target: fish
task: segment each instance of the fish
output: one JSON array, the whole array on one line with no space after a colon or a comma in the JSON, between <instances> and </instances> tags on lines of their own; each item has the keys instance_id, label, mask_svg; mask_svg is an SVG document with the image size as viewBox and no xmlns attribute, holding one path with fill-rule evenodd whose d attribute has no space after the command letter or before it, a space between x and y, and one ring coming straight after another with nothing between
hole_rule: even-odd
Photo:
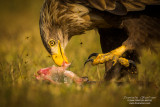
<instances>
[{"instance_id":1,"label":"fish","mask_svg":"<svg viewBox=\"0 0 160 107\"><path fill-rule=\"evenodd\" d=\"M58 67L54 65L50 67L39 69L41 70L37 71L37 74L34 74L37 80L48 81L56 85L61 84L63 84L58 81L57 80L56 82L54 77L57 75L64 76L68 78L74 82L79 85L81 85L85 82L89 80L85 78L82 78L77 75L73 72L68 70L65 70L71 65L69 64L64 64L63 66L59 67ZM70 84L67 82L65 82L65 84Z\"/></svg>"}]
</instances>

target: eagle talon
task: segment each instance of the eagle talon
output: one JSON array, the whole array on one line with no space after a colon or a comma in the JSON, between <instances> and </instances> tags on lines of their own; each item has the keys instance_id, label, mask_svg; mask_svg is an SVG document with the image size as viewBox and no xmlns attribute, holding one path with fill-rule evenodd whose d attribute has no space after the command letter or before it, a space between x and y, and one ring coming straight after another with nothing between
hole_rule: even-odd
<instances>
[{"instance_id":1,"label":"eagle talon","mask_svg":"<svg viewBox=\"0 0 160 107\"><path fill-rule=\"evenodd\" d=\"M94 56L96 56L96 57L100 54L98 53L93 53L87 58L89 59Z\"/></svg>"},{"instance_id":2,"label":"eagle talon","mask_svg":"<svg viewBox=\"0 0 160 107\"><path fill-rule=\"evenodd\" d=\"M84 67L88 62L92 62L93 64L93 59L87 59L84 64Z\"/></svg>"},{"instance_id":3,"label":"eagle talon","mask_svg":"<svg viewBox=\"0 0 160 107\"><path fill-rule=\"evenodd\" d=\"M91 53L86 61L85 60L84 67L88 62L92 62L93 64L93 59L90 59L91 57L96 56L96 57L100 54L98 53L92 53L92 55Z\"/></svg>"},{"instance_id":4,"label":"eagle talon","mask_svg":"<svg viewBox=\"0 0 160 107\"><path fill-rule=\"evenodd\" d=\"M131 64L136 68L137 68L136 63L132 60L128 60L129 62L129 64Z\"/></svg>"},{"instance_id":5,"label":"eagle talon","mask_svg":"<svg viewBox=\"0 0 160 107\"><path fill-rule=\"evenodd\" d=\"M123 53L127 50L126 46L123 45L119 47L114 50L113 50L110 52L103 54L94 53L89 56L87 62L86 60L85 64L90 61L92 62L92 65L102 64L109 61L113 61L113 65L114 67L117 62L118 62L122 65L126 67L128 67L130 63L129 64L129 60L121 57ZM93 56L97 56L96 57L95 59L89 59ZM131 60L130 62L132 62Z\"/></svg>"},{"instance_id":6,"label":"eagle talon","mask_svg":"<svg viewBox=\"0 0 160 107\"><path fill-rule=\"evenodd\" d=\"M91 62L92 62L92 65L102 64L106 62L111 61L113 62L112 66L114 66L117 64L115 63L120 63L122 65L126 67L129 67L131 63L135 68L136 66L136 65L134 61L126 59L126 58L121 57L124 52L126 51L126 47L125 46L121 46L121 47L116 48L118 49L113 50L110 52L104 54L92 53L85 62L84 65L85 67L86 63ZM92 57L95 56L97 57L94 59L89 59Z\"/></svg>"},{"instance_id":7,"label":"eagle talon","mask_svg":"<svg viewBox=\"0 0 160 107\"><path fill-rule=\"evenodd\" d=\"M130 65L131 64L136 67L136 65L134 61L126 59L126 58L121 57L124 52L126 51L126 47L125 46L121 46L117 48L118 49L113 50L110 52L104 54L92 53L88 58L84 65L88 62L90 62L91 60L92 64L93 65L102 64L106 62L111 61L113 62L112 66L114 66L117 64L115 63L120 63L122 65L126 67L129 67ZM94 59L89 59L92 57L95 56L97 57Z\"/></svg>"}]
</instances>

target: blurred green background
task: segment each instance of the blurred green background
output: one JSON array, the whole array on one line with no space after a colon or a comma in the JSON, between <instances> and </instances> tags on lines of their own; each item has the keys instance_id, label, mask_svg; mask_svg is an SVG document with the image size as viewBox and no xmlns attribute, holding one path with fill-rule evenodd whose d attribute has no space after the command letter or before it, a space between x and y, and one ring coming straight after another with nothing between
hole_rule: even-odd
<instances>
[{"instance_id":1,"label":"blurred green background","mask_svg":"<svg viewBox=\"0 0 160 107\"><path fill-rule=\"evenodd\" d=\"M73 84L68 87L64 85L57 86L43 82L36 81L34 77L34 73L38 71L39 69L53 65L53 62L47 51L45 49L42 43L39 32L39 17L40 9L43 3L43 0L9 0L5 1L1 1L0 6L0 107L7 106L7 107L14 106L34 106L46 107L51 106L64 106L68 107L72 106L89 107L94 107L101 106L99 107L124 106L130 106L123 96L138 96L136 97L145 96L149 96L156 97L156 99L152 101L150 105L144 105L147 106L157 106L160 102L160 51L159 44L156 44L158 54L151 53L150 50L143 50L141 60L142 63L138 65L139 72L137 81L144 81L144 85L140 85L134 82L127 83L121 86L116 85L115 82L111 82L108 84L84 85L83 87ZM91 66L89 63L84 69L83 63L91 53L96 52L101 53L100 42L97 32L93 31L90 31L80 36L74 36L69 43L65 51L68 58L72 65L69 69L75 73L80 76L88 76L90 80L102 80L104 73L104 65L95 66ZM147 85L148 81L154 83L154 85ZM100 72L100 76L96 75L98 70ZM128 77L123 79L128 81Z\"/></svg>"}]
</instances>

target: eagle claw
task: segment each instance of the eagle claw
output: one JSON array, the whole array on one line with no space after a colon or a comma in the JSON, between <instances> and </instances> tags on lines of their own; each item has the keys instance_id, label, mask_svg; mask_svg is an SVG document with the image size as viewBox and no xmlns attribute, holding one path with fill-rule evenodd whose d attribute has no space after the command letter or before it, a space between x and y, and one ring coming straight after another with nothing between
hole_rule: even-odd
<instances>
[{"instance_id":1,"label":"eagle claw","mask_svg":"<svg viewBox=\"0 0 160 107\"><path fill-rule=\"evenodd\" d=\"M123 58L113 54L113 53L100 54L96 53L92 53L85 62L84 65L84 66L89 62L93 63L91 64L93 65L102 64L108 61L113 61L113 65L111 66L113 66L118 62L122 65L126 67L129 67L130 63L131 64L136 67L136 65L134 61L133 60L129 60L125 58ZM89 59L92 57L95 56L97 57L94 59Z\"/></svg>"}]
</instances>

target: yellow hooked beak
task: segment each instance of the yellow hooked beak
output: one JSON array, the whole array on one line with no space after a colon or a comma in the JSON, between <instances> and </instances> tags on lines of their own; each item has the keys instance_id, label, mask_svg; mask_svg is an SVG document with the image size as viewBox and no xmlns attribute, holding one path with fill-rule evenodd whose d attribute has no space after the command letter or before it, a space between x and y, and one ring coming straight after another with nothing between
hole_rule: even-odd
<instances>
[{"instance_id":1,"label":"yellow hooked beak","mask_svg":"<svg viewBox=\"0 0 160 107\"><path fill-rule=\"evenodd\" d=\"M61 44L59 40L58 41L58 53L57 54L53 54L52 56L53 60L54 61L56 65L61 66L65 63L69 63L68 62L66 55L65 57L64 50L61 46Z\"/></svg>"}]
</instances>

